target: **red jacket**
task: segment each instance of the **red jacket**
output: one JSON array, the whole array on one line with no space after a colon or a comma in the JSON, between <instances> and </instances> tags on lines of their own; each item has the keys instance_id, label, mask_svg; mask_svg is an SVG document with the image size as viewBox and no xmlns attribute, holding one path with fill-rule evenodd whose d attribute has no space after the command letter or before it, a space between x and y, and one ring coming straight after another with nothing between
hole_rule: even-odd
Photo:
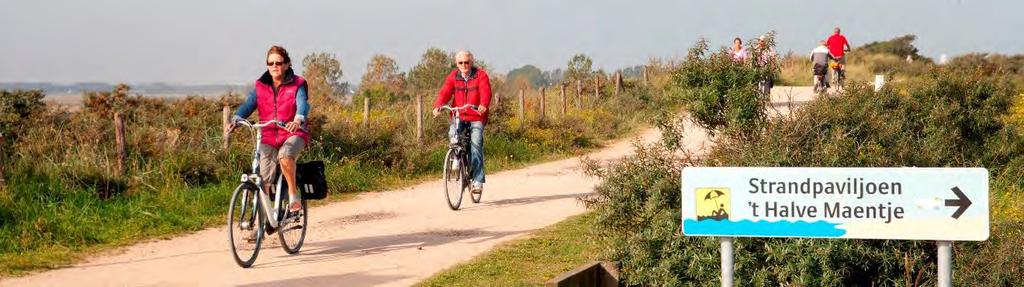
<instances>
[{"instance_id":1,"label":"red jacket","mask_svg":"<svg viewBox=\"0 0 1024 287\"><path fill-rule=\"evenodd\" d=\"M844 56L845 52L845 47L849 45L846 38L842 35L838 33L831 36L826 40L830 53L834 57L838 58Z\"/></svg>"},{"instance_id":2,"label":"red jacket","mask_svg":"<svg viewBox=\"0 0 1024 287\"><path fill-rule=\"evenodd\" d=\"M263 76L254 83L255 91L257 98L257 106L259 114L259 119L261 122L274 120L278 120L284 122L288 122L293 120L297 112L296 96L299 88L306 85L305 81L302 77L293 74L290 68L286 73L283 84L275 91L273 88L273 81L268 72L265 72ZM271 125L262 129L262 143L269 145L275 148L280 148L289 136L295 135L301 137L308 145L310 140L308 133L300 129L290 132L276 125Z\"/></svg>"},{"instance_id":3,"label":"red jacket","mask_svg":"<svg viewBox=\"0 0 1024 287\"><path fill-rule=\"evenodd\" d=\"M491 88L488 76L484 70L475 67L470 70L468 78L464 78L458 69L453 70L446 78L442 87L434 104L434 108L438 108L453 100L452 107L458 107L467 104L485 107L490 110ZM481 114L475 110L469 109L461 110L460 119L463 121L482 121L486 123L487 119L487 113Z\"/></svg>"}]
</instances>

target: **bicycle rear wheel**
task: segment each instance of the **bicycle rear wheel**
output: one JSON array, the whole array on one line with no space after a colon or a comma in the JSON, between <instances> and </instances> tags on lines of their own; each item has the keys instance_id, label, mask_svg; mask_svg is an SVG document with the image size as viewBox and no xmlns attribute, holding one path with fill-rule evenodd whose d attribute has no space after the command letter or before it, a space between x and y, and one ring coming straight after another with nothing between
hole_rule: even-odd
<instances>
[{"instance_id":1,"label":"bicycle rear wheel","mask_svg":"<svg viewBox=\"0 0 1024 287\"><path fill-rule=\"evenodd\" d=\"M837 79L838 81L838 86L840 89L844 89L845 79L845 70L839 70Z\"/></svg>"},{"instance_id":2,"label":"bicycle rear wheel","mask_svg":"<svg viewBox=\"0 0 1024 287\"><path fill-rule=\"evenodd\" d=\"M244 268L250 267L255 261L259 253L261 244L263 240L264 228L266 219L262 211L260 211L259 202L256 198L257 187L250 183L241 183L233 193L229 209L228 218L228 234L234 261L240 266Z\"/></svg>"},{"instance_id":3,"label":"bicycle rear wheel","mask_svg":"<svg viewBox=\"0 0 1024 287\"><path fill-rule=\"evenodd\" d=\"M461 159L455 149L449 149L445 157L443 167L443 177L445 181L445 194L448 205L452 210L458 210L461 204L463 193L467 187L465 181L464 170L468 167L462 166L457 169L453 168Z\"/></svg>"},{"instance_id":4,"label":"bicycle rear wheel","mask_svg":"<svg viewBox=\"0 0 1024 287\"><path fill-rule=\"evenodd\" d=\"M280 214L284 215L280 222L278 234L281 243L281 247L289 254L295 254L300 250L304 242L308 224L308 214L305 200L302 200L302 207L298 214L293 215L289 214L288 210L291 203L285 195L285 200L281 200L288 203L282 205Z\"/></svg>"},{"instance_id":5,"label":"bicycle rear wheel","mask_svg":"<svg viewBox=\"0 0 1024 287\"><path fill-rule=\"evenodd\" d=\"M837 90L842 90L843 88L844 80L845 76L842 70L840 69L833 69L832 76L832 86Z\"/></svg>"}]
</instances>

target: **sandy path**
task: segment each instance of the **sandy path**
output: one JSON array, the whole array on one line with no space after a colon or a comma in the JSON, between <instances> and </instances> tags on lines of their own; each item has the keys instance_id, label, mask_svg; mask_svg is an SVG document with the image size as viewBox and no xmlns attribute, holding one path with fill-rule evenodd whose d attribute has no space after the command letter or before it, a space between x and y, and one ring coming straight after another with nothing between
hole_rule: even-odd
<instances>
[{"instance_id":1,"label":"sandy path","mask_svg":"<svg viewBox=\"0 0 1024 287\"><path fill-rule=\"evenodd\" d=\"M531 232L586 211L575 198L591 192L598 181L582 174L577 157L489 175L482 204L473 204L466 197L461 211L451 211L446 207L440 181L432 181L399 190L362 194L353 200L310 209L310 230L303 251L296 255L287 255L276 245L276 236L269 237L253 268L243 269L236 266L229 253L226 229L222 226L171 239L139 244L121 249L114 255L105 255L72 267L0 281L5 286L274 286L407 286L488 250L500 243L521 237ZM630 154L633 139L616 142L588 156L600 160L614 160ZM690 126L685 145L698 154L707 142L702 130ZM776 88L772 94L793 94L796 104L813 96L807 88ZM636 136L644 143L660 139L657 129L646 129Z\"/></svg>"}]
</instances>

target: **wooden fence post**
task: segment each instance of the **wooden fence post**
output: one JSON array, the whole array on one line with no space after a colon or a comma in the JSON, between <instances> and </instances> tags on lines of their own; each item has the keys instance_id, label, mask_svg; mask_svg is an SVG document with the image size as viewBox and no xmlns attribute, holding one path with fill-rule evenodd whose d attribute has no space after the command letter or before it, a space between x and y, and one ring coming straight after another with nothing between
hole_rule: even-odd
<instances>
[{"instance_id":1,"label":"wooden fence post","mask_svg":"<svg viewBox=\"0 0 1024 287\"><path fill-rule=\"evenodd\" d=\"M544 120L546 107L545 106L545 88L546 87L542 86L539 89L539 119L541 122Z\"/></svg>"},{"instance_id":2,"label":"wooden fence post","mask_svg":"<svg viewBox=\"0 0 1024 287\"><path fill-rule=\"evenodd\" d=\"M619 95L622 89L622 76L621 71L617 71L615 74L615 96Z\"/></svg>"},{"instance_id":3,"label":"wooden fence post","mask_svg":"<svg viewBox=\"0 0 1024 287\"><path fill-rule=\"evenodd\" d=\"M497 109L499 105L500 99L500 92L495 92L492 96L491 100L487 113L489 114L493 114L493 110Z\"/></svg>"},{"instance_id":4,"label":"wooden fence post","mask_svg":"<svg viewBox=\"0 0 1024 287\"><path fill-rule=\"evenodd\" d=\"M367 95L364 99L363 114L363 119L362 123L364 127L364 128L368 128L369 119L370 103L370 99Z\"/></svg>"},{"instance_id":5,"label":"wooden fence post","mask_svg":"<svg viewBox=\"0 0 1024 287\"><path fill-rule=\"evenodd\" d=\"M3 134L1 132L0 134L0 191L6 190L5 189L4 164L3 144L5 139Z\"/></svg>"},{"instance_id":6,"label":"wooden fence post","mask_svg":"<svg viewBox=\"0 0 1024 287\"><path fill-rule=\"evenodd\" d=\"M561 115L564 116L566 115L566 110L567 112L566 106L567 106L565 94L565 86L563 85L558 85L560 86L560 90L559 95L561 103Z\"/></svg>"},{"instance_id":7,"label":"wooden fence post","mask_svg":"<svg viewBox=\"0 0 1024 287\"><path fill-rule=\"evenodd\" d=\"M126 172L126 143L124 121L120 113L118 112L114 114L114 119L116 142L116 149L118 154L117 163L117 174L122 177Z\"/></svg>"},{"instance_id":8,"label":"wooden fence post","mask_svg":"<svg viewBox=\"0 0 1024 287\"><path fill-rule=\"evenodd\" d=\"M523 89L519 89L518 94L519 106L518 117L520 121L520 125L523 125L525 122L525 100L524 93Z\"/></svg>"},{"instance_id":9,"label":"wooden fence post","mask_svg":"<svg viewBox=\"0 0 1024 287\"><path fill-rule=\"evenodd\" d=\"M223 150L229 150L230 131L227 129L230 124L230 109L226 104L222 109L222 128Z\"/></svg>"},{"instance_id":10,"label":"wooden fence post","mask_svg":"<svg viewBox=\"0 0 1024 287\"><path fill-rule=\"evenodd\" d=\"M601 94L600 93L600 76L595 76L594 79L595 100L600 98Z\"/></svg>"},{"instance_id":11,"label":"wooden fence post","mask_svg":"<svg viewBox=\"0 0 1024 287\"><path fill-rule=\"evenodd\" d=\"M643 74L643 81L645 86L649 84L648 74L648 70L647 66L645 66L642 68Z\"/></svg>"},{"instance_id":12,"label":"wooden fence post","mask_svg":"<svg viewBox=\"0 0 1024 287\"><path fill-rule=\"evenodd\" d=\"M577 110L582 110L582 101L584 97L583 94L583 85L581 80L577 79L576 84L576 102Z\"/></svg>"},{"instance_id":13,"label":"wooden fence post","mask_svg":"<svg viewBox=\"0 0 1024 287\"><path fill-rule=\"evenodd\" d=\"M422 143L422 139L423 129L422 125L423 119L423 110L422 95L417 92L416 99L416 112L415 110L416 116L416 139L418 143Z\"/></svg>"}]
</instances>

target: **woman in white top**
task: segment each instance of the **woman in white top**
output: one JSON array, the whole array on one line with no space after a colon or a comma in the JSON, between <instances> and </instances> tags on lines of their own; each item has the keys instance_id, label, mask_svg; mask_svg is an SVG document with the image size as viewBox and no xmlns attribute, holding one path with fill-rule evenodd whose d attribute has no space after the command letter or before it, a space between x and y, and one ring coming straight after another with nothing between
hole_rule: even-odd
<instances>
[{"instance_id":1,"label":"woman in white top","mask_svg":"<svg viewBox=\"0 0 1024 287\"><path fill-rule=\"evenodd\" d=\"M734 40L733 47L729 50L734 60L739 61L743 61L747 59L748 55L747 51L742 44L742 40L737 36Z\"/></svg>"}]
</instances>

